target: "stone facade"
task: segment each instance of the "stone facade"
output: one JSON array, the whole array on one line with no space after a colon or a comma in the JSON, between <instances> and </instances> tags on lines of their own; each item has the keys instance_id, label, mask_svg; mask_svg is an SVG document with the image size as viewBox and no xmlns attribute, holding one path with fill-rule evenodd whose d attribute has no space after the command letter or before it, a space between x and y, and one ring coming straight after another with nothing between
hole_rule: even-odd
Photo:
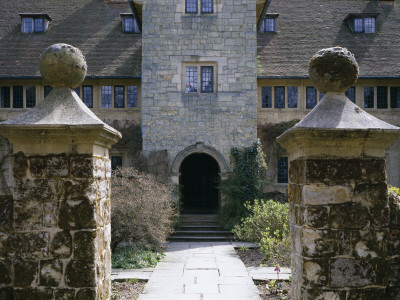
<instances>
[{"instance_id":1,"label":"stone facade","mask_svg":"<svg viewBox=\"0 0 400 300\"><path fill-rule=\"evenodd\" d=\"M168 1L161 5L155 0L150 0L143 3L142 58L142 118L143 150L148 153L152 151L167 150L171 161L183 150L200 142L221 154L229 165L231 147L244 147L252 145L256 140L256 110L257 84L256 49L256 4L254 0L243 0L233 1L223 0L215 1L213 14L185 14L185 1L179 0ZM203 66L210 65L214 67L214 93L185 93L185 69L187 65Z\"/></svg>"},{"instance_id":2,"label":"stone facade","mask_svg":"<svg viewBox=\"0 0 400 300\"><path fill-rule=\"evenodd\" d=\"M110 234L110 184L111 168L110 159L83 154L38 155L26 156L20 152L14 155L13 172L13 195L1 195L0 200L0 209L3 213L0 226L1 235L0 252L0 299L107 299L110 292L110 283L109 278L111 269Z\"/></svg>"}]
</instances>

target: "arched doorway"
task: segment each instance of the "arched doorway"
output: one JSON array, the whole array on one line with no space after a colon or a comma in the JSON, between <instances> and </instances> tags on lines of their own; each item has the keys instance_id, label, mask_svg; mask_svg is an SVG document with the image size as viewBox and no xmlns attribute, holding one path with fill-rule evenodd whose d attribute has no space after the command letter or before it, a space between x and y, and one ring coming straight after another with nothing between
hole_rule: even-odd
<instances>
[{"instance_id":1,"label":"arched doorway","mask_svg":"<svg viewBox=\"0 0 400 300\"><path fill-rule=\"evenodd\" d=\"M180 183L182 188L181 190L182 212L187 213L216 213L218 210L218 201L219 195L218 190L219 174L220 170L217 161L209 155L201 153L195 153L186 157L183 161L180 167Z\"/></svg>"}]
</instances>

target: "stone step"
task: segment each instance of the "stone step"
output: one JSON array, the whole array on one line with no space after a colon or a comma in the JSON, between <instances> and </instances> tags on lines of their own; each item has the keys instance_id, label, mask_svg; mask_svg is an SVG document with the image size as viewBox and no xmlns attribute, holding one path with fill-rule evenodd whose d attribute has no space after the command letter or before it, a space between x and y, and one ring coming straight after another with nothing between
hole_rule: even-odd
<instances>
[{"instance_id":1,"label":"stone step","mask_svg":"<svg viewBox=\"0 0 400 300\"><path fill-rule=\"evenodd\" d=\"M230 237L231 235L232 234L228 231L219 230L211 231L207 231L187 230L182 230L180 229L174 232L174 236L186 236L201 237L205 237L210 236L208 237L215 236L226 236Z\"/></svg>"},{"instance_id":2,"label":"stone step","mask_svg":"<svg viewBox=\"0 0 400 300\"><path fill-rule=\"evenodd\" d=\"M181 213L180 218L181 221L186 220L196 220L196 221L200 220L215 221L219 221L219 216L216 214L182 214Z\"/></svg>"},{"instance_id":3,"label":"stone step","mask_svg":"<svg viewBox=\"0 0 400 300\"><path fill-rule=\"evenodd\" d=\"M232 241L233 239L232 237L224 236L206 236L202 237L190 236L171 236L167 239L171 242L211 242L228 241Z\"/></svg>"},{"instance_id":4,"label":"stone step","mask_svg":"<svg viewBox=\"0 0 400 300\"><path fill-rule=\"evenodd\" d=\"M198 225L187 224L179 226L179 230L199 231L209 231L222 230L222 228L218 225L202 225L204 224Z\"/></svg>"},{"instance_id":5,"label":"stone step","mask_svg":"<svg viewBox=\"0 0 400 300\"><path fill-rule=\"evenodd\" d=\"M220 225L218 221L212 221L202 220L194 221L196 220L189 221L181 220L180 223L181 225L179 226L213 226L220 227Z\"/></svg>"}]
</instances>

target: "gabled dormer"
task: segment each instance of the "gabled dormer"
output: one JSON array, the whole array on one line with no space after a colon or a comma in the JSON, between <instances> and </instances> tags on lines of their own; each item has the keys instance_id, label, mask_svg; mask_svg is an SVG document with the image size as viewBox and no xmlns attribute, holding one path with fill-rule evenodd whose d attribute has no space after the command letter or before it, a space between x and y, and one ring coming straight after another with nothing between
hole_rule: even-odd
<instances>
[{"instance_id":1,"label":"gabled dormer","mask_svg":"<svg viewBox=\"0 0 400 300\"><path fill-rule=\"evenodd\" d=\"M21 32L24 33L41 33L46 32L49 26L50 21L52 21L52 17L51 19L48 14L40 13L18 13L21 17Z\"/></svg>"},{"instance_id":2,"label":"gabled dormer","mask_svg":"<svg viewBox=\"0 0 400 300\"><path fill-rule=\"evenodd\" d=\"M352 33L375 33L376 31L376 17L379 15L376 13L350 13L344 20L348 25Z\"/></svg>"},{"instance_id":3,"label":"gabled dormer","mask_svg":"<svg viewBox=\"0 0 400 300\"><path fill-rule=\"evenodd\" d=\"M134 13L121 13L122 25L122 29L124 33L140 33L140 29L136 20L133 14Z\"/></svg>"}]
</instances>

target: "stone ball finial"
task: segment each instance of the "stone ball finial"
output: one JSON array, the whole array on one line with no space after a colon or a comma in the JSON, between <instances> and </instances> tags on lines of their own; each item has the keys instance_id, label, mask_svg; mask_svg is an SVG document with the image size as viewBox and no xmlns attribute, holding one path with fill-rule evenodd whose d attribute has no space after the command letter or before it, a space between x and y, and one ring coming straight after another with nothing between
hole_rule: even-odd
<instances>
[{"instance_id":1,"label":"stone ball finial","mask_svg":"<svg viewBox=\"0 0 400 300\"><path fill-rule=\"evenodd\" d=\"M334 47L332 48L322 49L313 56L309 64L309 73L311 81L317 89L323 93L330 92L344 92L356 82L359 72L359 66L352 53L345 48L339 47Z\"/></svg>"},{"instance_id":2,"label":"stone ball finial","mask_svg":"<svg viewBox=\"0 0 400 300\"><path fill-rule=\"evenodd\" d=\"M80 85L83 81L86 75L87 69L87 65L84 57L82 53L79 49L67 44L60 43L49 46L40 56L40 72L46 82L53 87L67 87L74 88Z\"/></svg>"}]
</instances>

